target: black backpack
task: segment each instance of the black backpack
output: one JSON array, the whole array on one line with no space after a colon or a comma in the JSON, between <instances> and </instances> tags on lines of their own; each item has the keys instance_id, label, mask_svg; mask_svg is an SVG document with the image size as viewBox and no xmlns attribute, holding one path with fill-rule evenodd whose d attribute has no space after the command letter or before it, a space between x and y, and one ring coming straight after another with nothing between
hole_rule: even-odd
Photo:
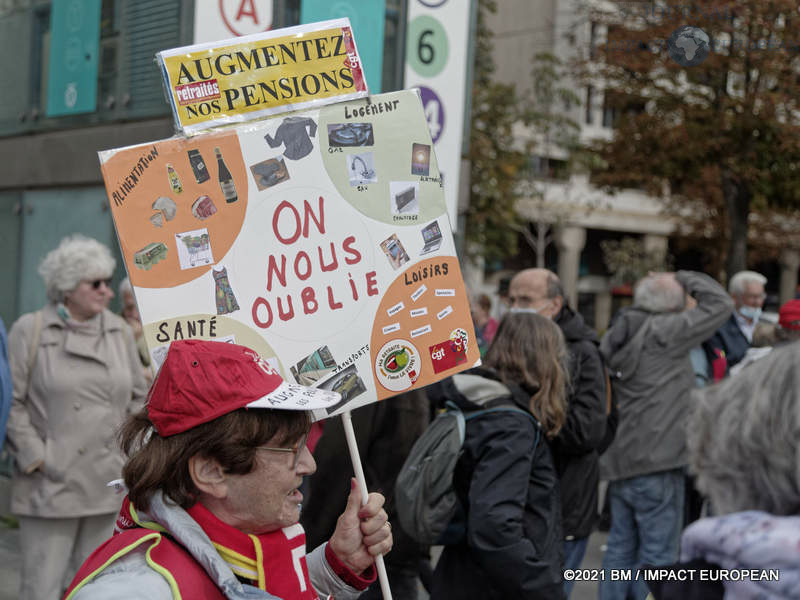
<instances>
[{"instance_id":1,"label":"black backpack","mask_svg":"<svg viewBox=\"0 0 800 600\"><path fill-rule=\"evenodd\" d=\"M401 525L406 533L419 542L426 545L451 544L459 542L465 534L463 519L453 519L463 511L453 485L453 479L455 468L462 451L466 428L466 421L497 411L510 411L522 413L531 419L536 427L535 448L539 441L541 426L530 413L514 406L505 405L479 410L465 414L453 402L448 402L446 411L438 415L413 446L397 478L395 488L395 503Z\"/></svg>"}]
</instances>

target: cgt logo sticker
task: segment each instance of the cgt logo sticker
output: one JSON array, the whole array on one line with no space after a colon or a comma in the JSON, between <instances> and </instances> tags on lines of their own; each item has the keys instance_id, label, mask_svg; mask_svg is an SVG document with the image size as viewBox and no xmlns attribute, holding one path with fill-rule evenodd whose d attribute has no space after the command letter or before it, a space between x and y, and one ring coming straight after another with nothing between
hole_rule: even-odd
<instances>
[{"instance_id":1,"label":"cgt logo sticker","mask_svg":"<svg viewBox=\"0 0 800 600\"><path fill-rule=\"evenodd\" d=\"M439 343L429 347L434 372L437 373L453 368L467 360L466 352L467 348L461 336L456 336L456 338Z\"/></svg>"}]
</instances>

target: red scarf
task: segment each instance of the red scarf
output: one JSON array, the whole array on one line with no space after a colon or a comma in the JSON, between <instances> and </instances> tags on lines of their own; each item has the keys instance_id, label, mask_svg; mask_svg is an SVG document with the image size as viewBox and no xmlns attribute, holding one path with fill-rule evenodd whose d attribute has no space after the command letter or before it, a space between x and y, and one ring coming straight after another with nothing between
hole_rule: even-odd
<instances>
[{"instance_id":1,"label":"red scarf","mask_svg":"<svg viewBox=\"0 0 800 600\"><path fill-rule=\"evenodd\" d=\"M278 530L258 535L246 534L220 520L199 502L186 511L209 537L218 553L236 575L246 580L254 586L287 600L318 600L318 595L311 585L306 562L305 533L300 523ZM352 587L363 590L376 580L376 571L373 564L359 576L346 567L331 550L329 545L325 547L325 557L329 565L339 578ZM116 523L118 531L135 527L166 531L162 525L142 521L126 496Z\"/></svg>"},{"instance_id":2,"label":"red scarf","mask_svg":"<svg viewBox=\"0 0 800 600\"><path fill-rule=\"evenodd\" d=\"M306 564L305 535L303 528L299 523L282 529L258 535L246 534L221 521L199 502L187 511L207 534L219 554L228 564L236 575L248 580L255 586L287 600L318 600L318 596L311 585Z\"/></svg>"},{"instance_id":3,"label":"red scarf","mask_svg":"<svg viewBox=\"0 0 800 600\"><path fill-rule=\"evenodd\" d=\"M210 538L217 552L235 574L252 585L287 600L318 600L318 596L310 582L305 554L305 532L299 523L289 527L260 535L246 534L220 520L199 502L186 511ZM121 530L139 526L160 531L167 531L158 524L141 520L135 509L126 497L117 520L117 529Z\"/></svg>"}]
</instances>

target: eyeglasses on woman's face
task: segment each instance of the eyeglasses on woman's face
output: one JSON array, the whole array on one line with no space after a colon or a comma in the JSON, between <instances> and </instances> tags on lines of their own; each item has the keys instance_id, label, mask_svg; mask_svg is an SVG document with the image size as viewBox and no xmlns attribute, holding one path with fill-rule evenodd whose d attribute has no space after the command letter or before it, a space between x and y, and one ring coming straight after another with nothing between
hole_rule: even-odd
<instances>
[{"instance_id":1,"label":"eyeglasses on woman's face","mask_svg":"<svg viewBox=\"0 0 800 600\"><path fill-rule=\"evenodd\" d=\"M291 468L293 471L296 467L301 453L306 446L308 435L308 433L305 433L294 446L289 448L275 447L259 446L256 450L260 450L276 452L290 452L294 454L292 458Z\"/></svg>"},{"instance_id":2,"label":"eyeglasses on woman's face","mask_svg":"<svg viewBox=\"0 0 800 600\"><path fill-rule=\"evenodd\" d=\"M98 279L86 282L92 287L92 289L96 290L100 289L101 285L105 285L106 288L111 289L111 284L112 278L104 278L102 279Z\"/></svg>"}]
</instances>

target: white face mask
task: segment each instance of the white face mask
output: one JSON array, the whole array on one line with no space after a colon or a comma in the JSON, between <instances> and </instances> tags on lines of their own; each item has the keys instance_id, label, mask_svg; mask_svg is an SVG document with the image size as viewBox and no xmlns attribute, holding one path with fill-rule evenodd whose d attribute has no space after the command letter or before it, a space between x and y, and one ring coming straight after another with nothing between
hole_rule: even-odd
<instances>
[{"instance_id":1,"label":"white face mask","mask_svg":"<svg viewBox=\"0 0 800 600\"><path fill-rule=\"evenodd\" d=\"M529 307L510 307L509 312L513 314L522 313L532 314L536 314L539 312L535 308Z\"/></svg>"},{"instance_id":2,"label":"white face mask","mask_svg":"<svg viewBox=\"0 0 800 600\"><path fill-rule=\"evenodd\" d=\"M754 307L747 305L742 305L737 311L744 317L754 322L758 321L758 320L763 310L759 307Z\"/></svg>"}]
</instances>

